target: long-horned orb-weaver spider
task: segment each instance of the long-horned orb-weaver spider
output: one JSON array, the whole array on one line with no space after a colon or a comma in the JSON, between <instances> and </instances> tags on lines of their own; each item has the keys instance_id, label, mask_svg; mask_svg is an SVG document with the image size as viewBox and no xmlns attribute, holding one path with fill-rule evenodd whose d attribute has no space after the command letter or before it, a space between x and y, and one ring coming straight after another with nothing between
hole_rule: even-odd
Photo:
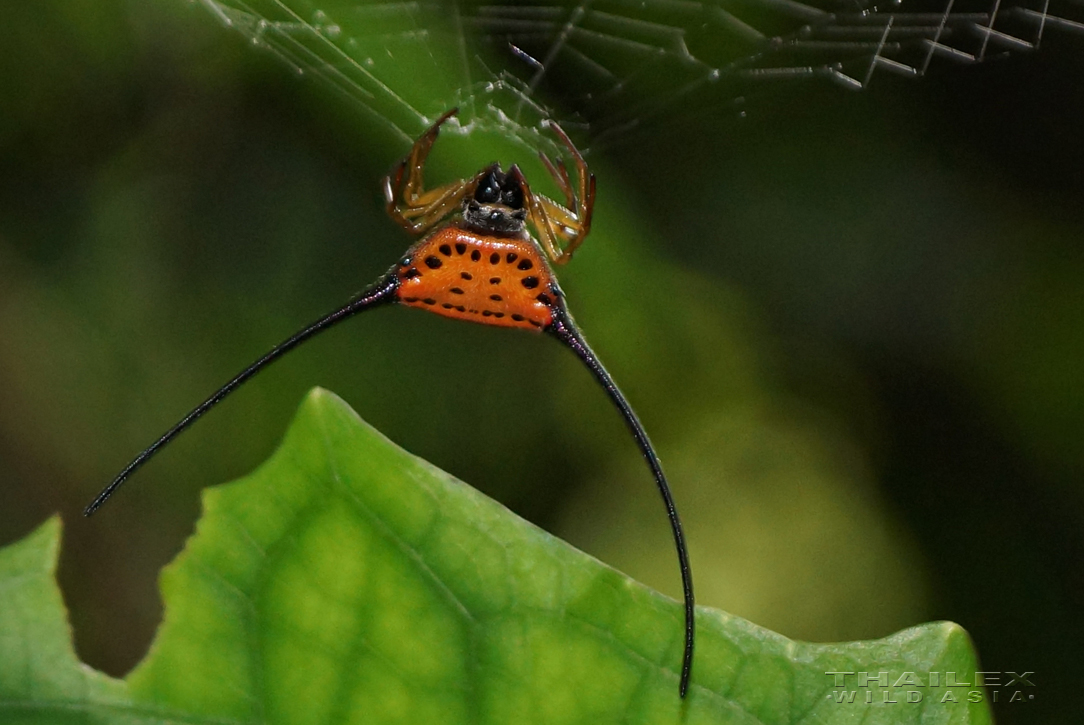
<instances>
[{"instance_id":1,"label":"long-horned orb-weaver spider","mask_svg":"<svg viewBox=\"0 0 1084 725\"><path fill-rule=\"evenodd\" d=\"M390 271L342 307L302 329L255 361L189 413L126 466L84 511L92 515L133 473L192 423L272 362L319 333L360 312L389 303L401 304L487 325L524 328L548 333L569 347L584 362L620 412L652 472L666 507L679 560L685 607L684 652L678 692L684 698L689 684L694 644L694 601L691 573L683 532L669 487L658 458L637 416L574 323L546 255L559 265L567 262L590 230L596 182L578 150L557 123L549 124L576 163L576 184L559 158L556 163L540 152L541 160L566 198L567 207L532 192L524 175L515 164L505 173L497 162L468 178L425 191L423 179L424 164L443 123L458 112L454 108L436 121L415 143L411 151L382 182L390 217L414 235L425 234ZM537 231L538 241L529 235L528 223Z\"/></svg>"}]
</instances>

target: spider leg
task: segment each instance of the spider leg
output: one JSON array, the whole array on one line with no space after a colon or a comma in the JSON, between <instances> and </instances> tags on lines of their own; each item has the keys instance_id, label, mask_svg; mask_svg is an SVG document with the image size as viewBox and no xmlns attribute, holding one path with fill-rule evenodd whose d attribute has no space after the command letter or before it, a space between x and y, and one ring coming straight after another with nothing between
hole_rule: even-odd
<instances>
[{"instance_id":1,"label":"spider leg","mask_svg":"<svg viewBox=\"0 0 1084 725\"><path fill-rule=\"evenodd\" d=\"M587 165L582 155L565 132L556 122L550 121L549 125L564 144L575 161L578 179L578 192L577 215L588 228L594 205L594 175L590 173ZM560 169L565 185L569 185L568 173L562 162ZM571 199L569 206L573 206Z\"/></svg>"},{"instance_id":2,"label":"spider leg","mask_svg":"<svg viewBox=\"0 0 1084 725\"><path fill-rule=\"evenodd\" d=\"M555 260L561 256L561 249L557 242L557 237L561 236L549 218L540 200L542 198L531 191L529 184L517 165L512 165L507 174L514 177L519 183L523 191L525 204L528 212L528 220L535 228L539 237L539 242L546 253L550 258Z\"/></svg>"},{"instance_id":3,"label":"spider leg","mask_svg":"<svg viewBox=\"0 0 1084 725\"><path fill-rule=\"evenodd\" d=\"M566 198L566 204L569 209L576 206L575 197L571 187L571 184L567 169L562 159L558 158L555 163L543 152L539 150L539 157L551 175Z\"/></svg>"},{"instance_id":4,"label":"spider leg","mask_svg":"<svg viewBox=\"0 0 1084 725\"><path fill-rule=\"evenodd\" d=\"M535 195L535 199L539 208L535 209L533 218L536 228L544 224L555 240L559 239L564 242L564 248L559 244L554 246L550 255L555 264L566 264L571 258L572 254L586 236L576 216L567 208L542 195Z\"/></svg>"},{"instance_id":5,"label":"spider leg","mask_svg":"<svg viewBox=\"0 0 1084 725\"><path fill-rule=\"evenodd\" d=\"M467 189L477 178L454 182L426 191L424 187L424 164L443 124L458 112L458 108L453 108L440 117L415 143L407 157L401 160L383 180L387 214L395 221L413 234L419 234L435 224L452 210L461 200Z\"/></svg>"},{"instance_id":6,"label":"spider leg","mask_svg":"<svg viewBox=\"0 0 1084 725\"><path fill-rule=\"evenodd\" d=\"M530 219L539 232L540 240L548 254L555 263L563 264L567 259L556 239L561 235L547 214L538 197L532 197L531 204Z\"/></svg>"},{"instance_id":7,"label":"spider leg","mask_svg":"<svg viewBox=\"0 0 1084 725\"><path fill-rule=\"evenodd\" d=\"M416 197L422 194L424 170L425 162L439 133L439 129L444 123L458 112L458 108L453 108L444 114L416 140L409 154L399 165L399 170L397 174L397 182L401 178L404 168L409 168L409 173L406 184L402 189L404 201L414 207Z\"/></svg>"},{"instance_id":8,"label":"spider leg","mask_svg":"<svg viewBox=\"0 0 1084 725\"><path fill-rule=\"evenodd\" d=\"M539 194L537 198L547 216L554 225L554 232L567 243L579 234L580 224L575 214L568 208L554 201L543 195Z\"/></svg>"},{"instance_id":9,"label":"spider leg","mask_svg":"<svg viewBox=\"0 0 1084 725\"><path fill-rule=\"evenodd\" d=\"M590 231L595 197L595 177L589 171L586 163L581 154L564 131L557 123L550 121L549 125L567 148L575 163L577 175L577 188L575 192L568 170L559 158L556 163L540 152L540 158L566 198L568 206L564 207L544 197L539 197L540 212L531 212L536 221L544 219L550 226L550 233L566 240L565 248L549 253L555 263L563 264L568 261ZM560 231L553 229L553 218L557 221Z\"/></svg>"},{"instance_id":10,"label":"spider leg","mask_svg":"<svg viewBox=\"0 0 1084 725\"><path fill-rule=\"evenodd\" d=\"M590 230L595 193L595 177L591 174L586 183L585 196L580 202L580 210L577 216L578 222L568 228L575 230L575 234L571 237L558 258L553 259L555 263L560 264L567 263L573 254L583 242ZM558 207L561 212L567 213L566 209Z\"/></svg>"},{"instance_id":11,"label":"spider leg","mask_svg":"<svg viewBox=\"0 0 1084 725\"><path fill-rule=\"evenodd\" d=\"M432 190L427 197L432 200L423 206L401 208L390 202L387 209L390 217L412 234L421 234L445 218L462 204L463 197L471 191L477 183L478 176L468 180L463 180ZM385 195L389 193L390 186L385 185Z\"/></svg>"},{"instance_id":12,"label":"spider leg","mask_svg":"<svg viewBox=\"0 0 1084 725\"><path fill-rule=\"evenodd\" d=\"M431 190L418 198L419 206L413 206L402 209L389 203L388 210L389 215L411 233L420 234L442 220L461 205L464 197L473 192L481 178L489 171L488 167L469 179L457 181ZM385 178L385 196L390 195L390 178Z\"/></svg>"}]
</instances>

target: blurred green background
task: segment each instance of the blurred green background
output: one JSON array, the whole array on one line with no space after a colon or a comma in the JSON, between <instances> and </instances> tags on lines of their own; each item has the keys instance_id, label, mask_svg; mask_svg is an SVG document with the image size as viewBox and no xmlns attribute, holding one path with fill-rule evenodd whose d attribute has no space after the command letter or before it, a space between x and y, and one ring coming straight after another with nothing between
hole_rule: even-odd
<instances>
[{"instance_id":1,"label":"blurred green background","mask_svg":"<svg viewBox=\"0 0 1084 725\"><path fill-rule=\"evenodd\" d=\"M725 609L794 638L822 641L877 637L925 620L952 619L973 633L985 670L1035 671L1034 701L994 705L1000 723L1069 722L1084 631L1084 387L1084 143L1081 133L1084 46L1078 38L1051 35L1041 52L968 68L942 65L917 84L883 76L860 95L818 85L789 85L754 99L741 118L730 110L685 116L678 107L643 140L589 158L600 180L595 232L561 276L573 313L648 427L664 461L687 529L700 603ZM233 373L300 326L336 306L391 265L410 240L384 216L377 180L408 149L319 83L302 81L196 6L174 1L48 0L8 8L0 86L0 542L14 541L58 509L68 525L60 574L82 657L107 672L121 675L143 656L161 614L154 579L193 529L201 488L242 475L269 455L306 390L318 384L337 392L389 437L606 562L676 597L680 584L663 508L627 433L585 371L552 340L393 309L366 314L310 343L251 383L165 452L93 520L79 511L128 459ZM436 155L437 180L472 173L488 152L481 137L482 158L468 169Z\"/></svg>"}]
</instances>

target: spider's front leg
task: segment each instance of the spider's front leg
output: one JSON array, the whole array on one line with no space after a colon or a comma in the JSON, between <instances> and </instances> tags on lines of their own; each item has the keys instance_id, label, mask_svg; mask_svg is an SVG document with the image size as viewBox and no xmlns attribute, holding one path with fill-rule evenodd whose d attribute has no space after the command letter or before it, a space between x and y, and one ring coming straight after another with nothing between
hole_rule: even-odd
<instances>
[{"instance_id":1,"label":"spider's front leg","mask_svg":"<svg viewBox=\"0 0 1084 725\"><path fill-rule=\"evenodd\" d=\"M424 164L439 133L440 126L457 113L459 109L453 108L440 117L414 144L409 154L396 165L391 173L383 179L387 214L412 234L421 234L458 208L464 195L476 184L480 175L471 178L450 183L428 191L424 190Z\"/></svg>"},{"instance_id":2,"label":"spider's front leg","mask_svg":"<svg viewBox=\"0 0 1084 725\"><path fill-rule=\"evenodd\" d=\"M568 170L562 160L553 161L543 152L538 152L541 160L564 195L568 206L563 206L541 195L537 196L531 212L537 227L545 226L545 231L540 233L551 238L554 248L549 251L554 263L565 264L590 232L595 195L595 177L589 171L585 160L567 135L557 123L550 121L549 125L568 149L575 161L577 174L577 191L573 190ZM556 244L556 237L566 240L563 249Z\"/></svg>"}]
</instances>

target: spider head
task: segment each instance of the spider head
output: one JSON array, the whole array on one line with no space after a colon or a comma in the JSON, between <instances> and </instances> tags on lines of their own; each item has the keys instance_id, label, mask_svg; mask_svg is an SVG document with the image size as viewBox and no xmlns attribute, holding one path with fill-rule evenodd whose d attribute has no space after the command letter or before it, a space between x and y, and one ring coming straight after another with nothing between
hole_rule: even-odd
<instances>
[{"instance_id":1,"label":"spider head","mask_svg":"<svg viewBox=\"0 0 1084 725\"><path fill-rule=\"evenodd\" d=\"M466 198L464 208L464 220L472 228L484 233L511 236L518 235L524 230L527 214L522 174L516 166L511 167L507 173L503 172L498 164L494 164L483 176L479 182L472 197Z\"/></svg>"}]
</instances>

